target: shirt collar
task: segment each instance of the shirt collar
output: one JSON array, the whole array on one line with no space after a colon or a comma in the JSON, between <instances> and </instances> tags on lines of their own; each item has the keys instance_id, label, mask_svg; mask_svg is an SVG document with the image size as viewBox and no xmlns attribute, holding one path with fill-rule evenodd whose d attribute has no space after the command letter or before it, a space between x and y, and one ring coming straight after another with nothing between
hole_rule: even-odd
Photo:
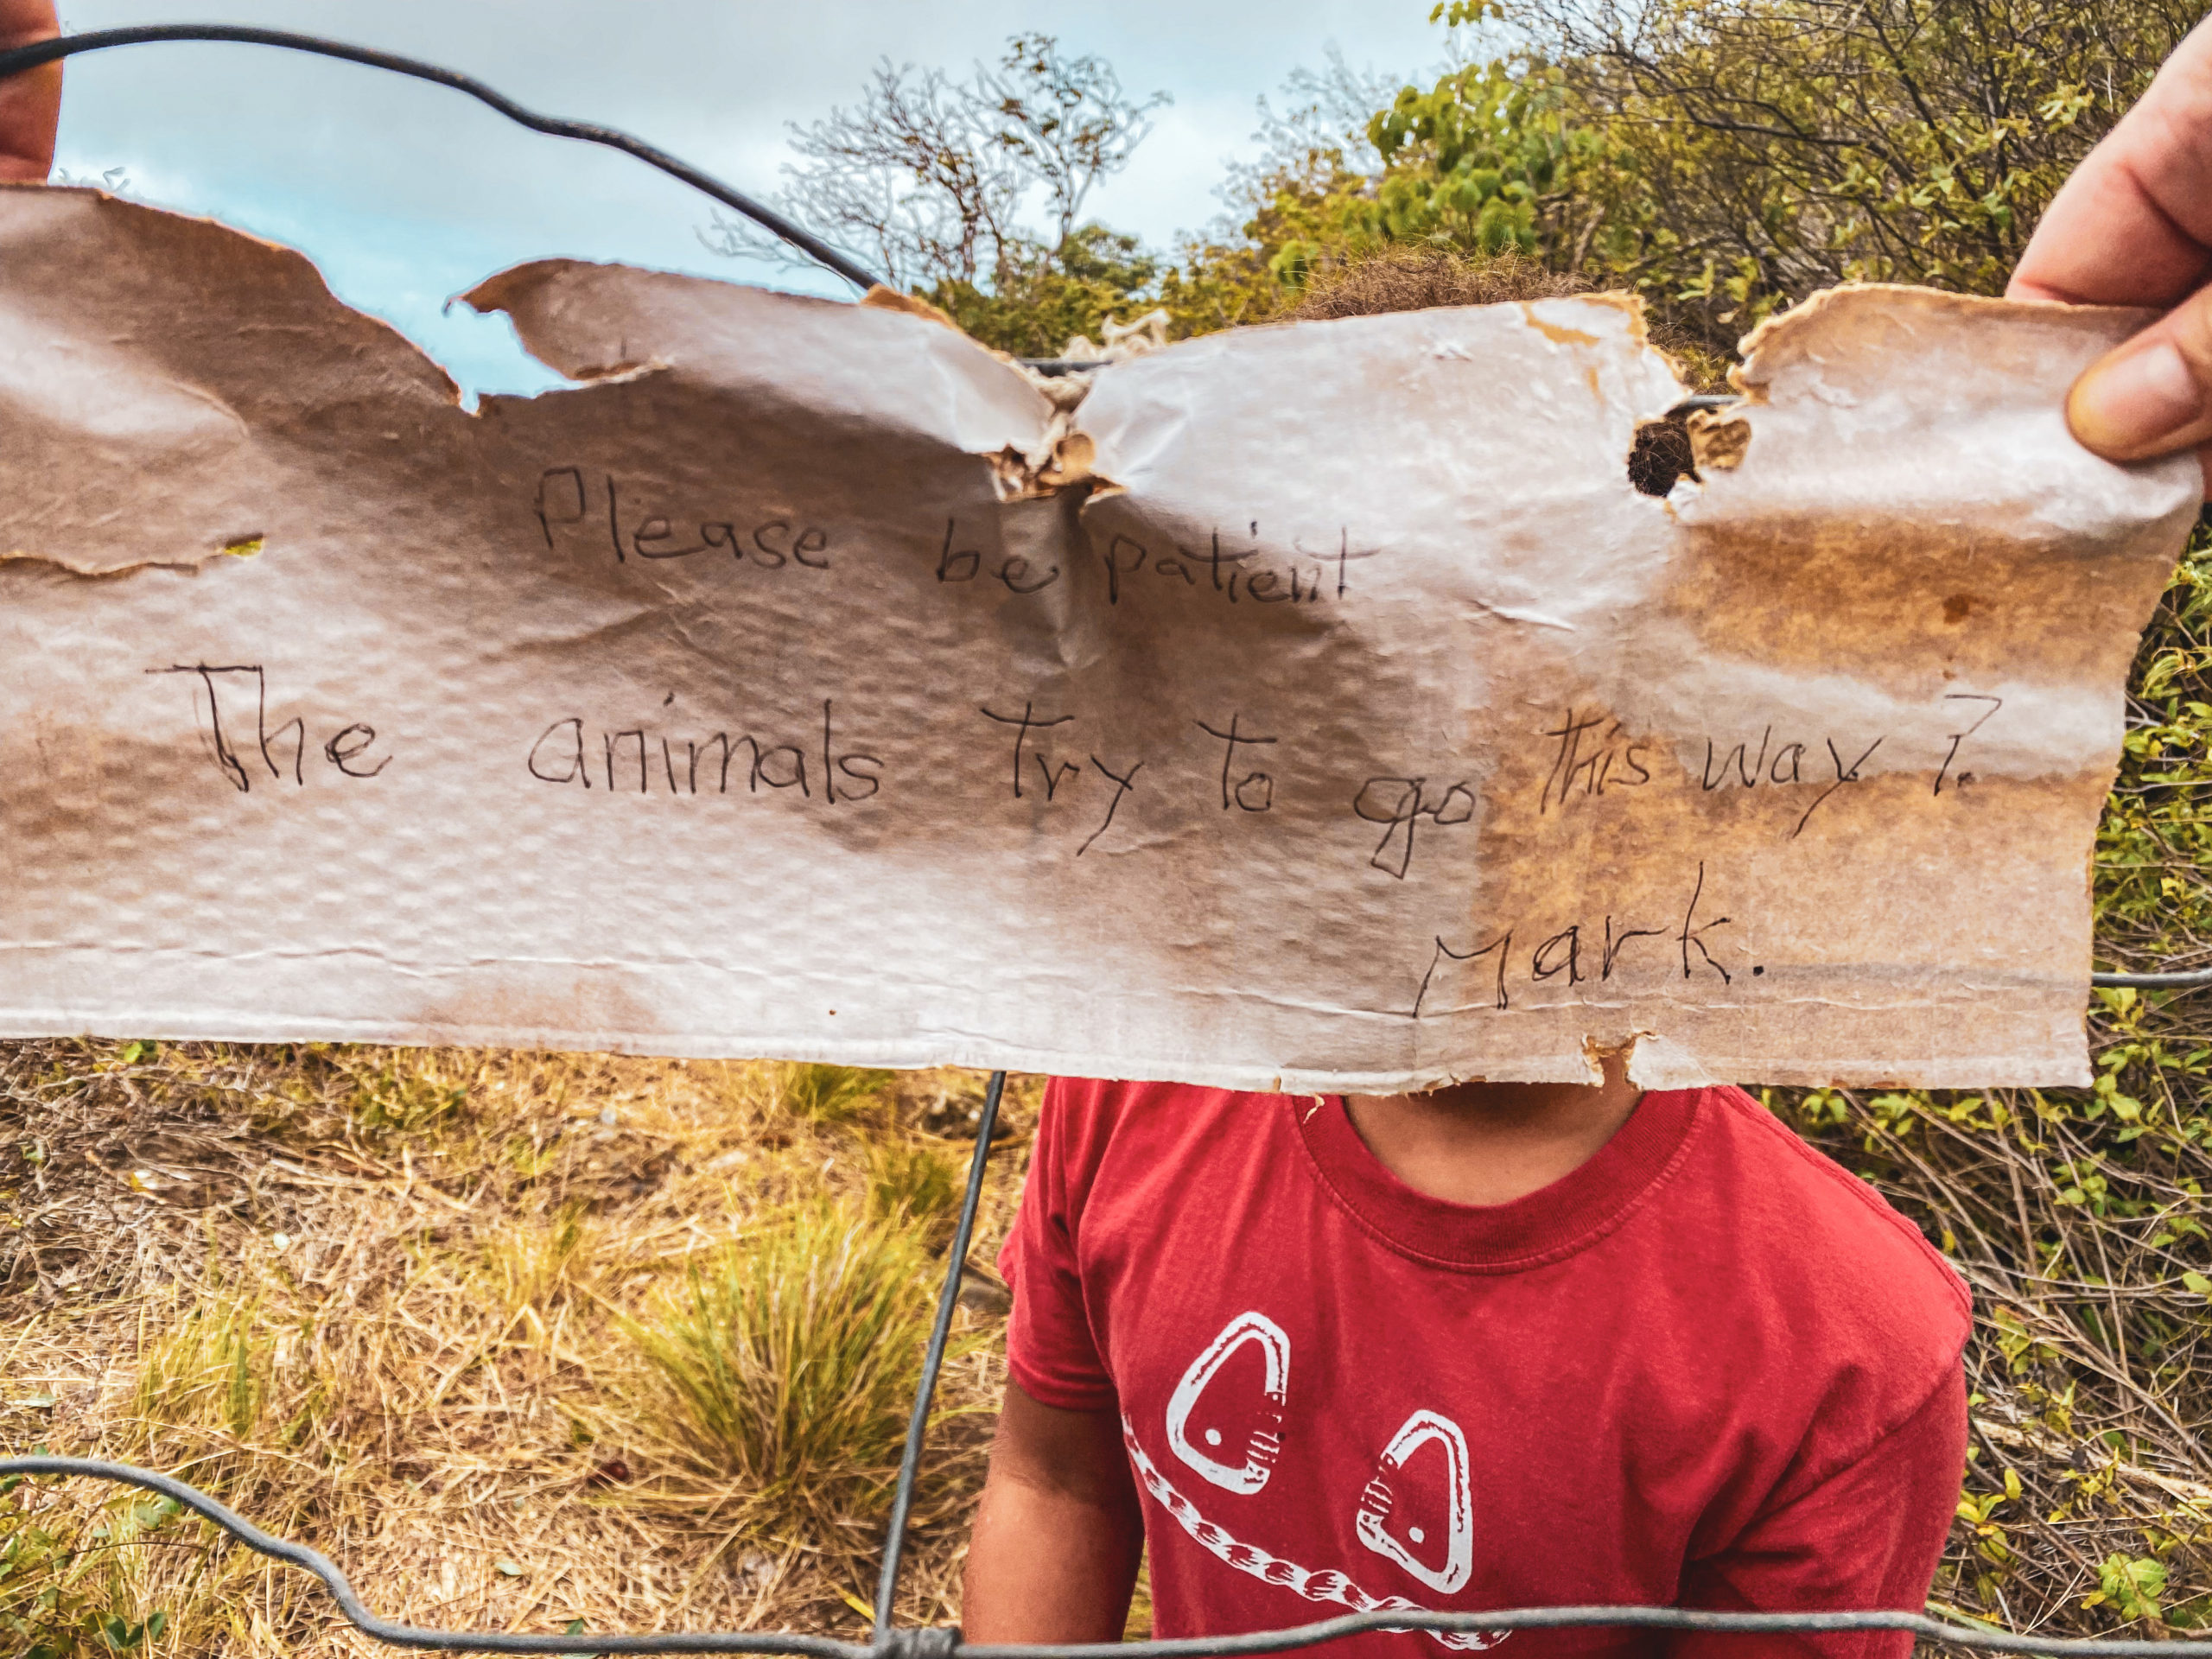
<instances>
[{"instance_id":1,"label":"shirt collar","mask_svg":"<svg viewBox=\"0 0 2212 1659\"><path fill-rule=\"evenodd\" d=\"M1622 1128L1590 1159L1559 1180L1508 1204L1477 1207L1434 1198L1409 1188L1379 1161L1358 1135L1342 1096L1287 1096L1313 1173L1332 1198L1363 1230L1401 1255L1433 1265L1474 1272L1511 1272L1543 1265L1587 1246L1618 1227L1679 1163L1698 1121L1704 1090L1646 1092Z\"/></svg>"}]
</instances>

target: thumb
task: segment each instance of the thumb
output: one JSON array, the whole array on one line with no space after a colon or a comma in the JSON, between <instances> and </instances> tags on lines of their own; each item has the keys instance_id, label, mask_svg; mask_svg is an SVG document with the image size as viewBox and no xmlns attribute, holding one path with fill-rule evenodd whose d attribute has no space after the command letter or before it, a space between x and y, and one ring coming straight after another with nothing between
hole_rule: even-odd
<instances>
[{"instance_id":1,"label":"thumb","mask_svg":"<svg viewBox=\"0 0 2212 1659\"><path fill-rule=\"evenodd\" d=\"M52 164L61 96L62 69L58 62L0 80L0 182L44 181ZM50 38L60 33L52 0L0 0L0 50L26 46Z\"/></svg>"},{"instance_id":2,"label":"thumb","mask_svg":"<svg viewBox=\"0 0 2212 1659\"><path fill-rule=\"evenodd\" d=\"M2068 422L2077 440L2094 452L2116 462L2149 459L2202 444L2212 436L2212 288L2199 289L2168 315L2094 364L2075 383L2067 402Z\"/></svg>"}]
</instances>

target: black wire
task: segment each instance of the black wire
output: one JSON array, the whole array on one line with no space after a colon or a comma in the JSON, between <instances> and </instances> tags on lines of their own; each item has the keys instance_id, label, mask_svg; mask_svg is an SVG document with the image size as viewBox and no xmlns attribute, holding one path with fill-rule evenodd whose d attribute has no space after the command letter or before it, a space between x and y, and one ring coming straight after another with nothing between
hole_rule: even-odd
<instances>
[{"instance_id":1,"label":"black wire","mask_svg":"<svg viewBox=\"0 0 2212 1659\"><path fill-rule=\"evenodd\" d=\"M2184 971L2133 973L2092 973L2091 982L2094 986L2103 988L2132 988L2149 989L2186 989L2212 986L2212 968Z\"/></svg>"},{"instance_id":2,"label":"black wire","mask_svg":"<svg viewBox=\"0 0 2212 1659\"><path fill-rule=\"evenodd\" d=\"M121 28L65 35L0 53L0 79L77 54L113 47L143 43L190 41L264 45L305 52L400 73L464 92L533 131L613 148L667 173L749 218L865 291L884 282L854 259L777 212L669 154L615 129L550 117L529 110L470 76L421 60L298 33L232 25L176 24Z\"/></svg>"},{"instance_id":3,"label":"black wire","mask_svg":"<svg viewBox=\"0 0 2212 1659\"><path fill-rule=\"evenodd\" d=\"M905 1535L931 1408L963 1277L1007 1076L1003 1070L991 1073L979 1120L976 1142L944 1282L913 1405L894 1493L875 1596L874 1631L879 1643L893 1630L897 1585L903 1558Z\"/></svg>"},{"instance_id":4,"label":"black wire","mask_svg":"<svg viewBox=\"0 0 2212 1659\"><path fill-rule=\"evenodd\" d=\"M949 1650L959 1659L1211 1659L1287 1651L1363 1633L1403 1630L1481 1632L1594 1627L1747 1633L1808 1633L1878 1630L1905 1631L1927 1640L1985 1651L2050 1656L2096 1656L2116 1659L2204 1659L2212 1654L2212 1641L2036 1637L1954 1624L1899 1610L1800 1613L1745 1613L1668 1607L1591 1605L1483 1611L1382 1611L1351 1614L1287 1630L1226 1636L1140 1642L1071 1644L961 1643Z\"/></svg>"},{"instance_id":5,"label":"black wire","mask_svg":"<svg viewBox=\"0 0 2212 1659\"><path fill-rule=\"evenodd\" d=\"M533 1635L520 1633L454 1631L416 1627L383 1619L365 1609L340 1568L314 1549L263 1532L211 1497L165 1475L119 1464L70 1458L35 1456L0 1459L0 1477L40 1475L83 1476L129 1484L160 1494L205 1518L251 1549L315 1574L326 1586L346 1618L368 1637L391 1646L456 1652L616 1654L766 1653L810 1656L812 1659L867 1659L868 1649L830 1638L792 1633L673 1633L650 1635Z\"/></svg>"}]
</instances>

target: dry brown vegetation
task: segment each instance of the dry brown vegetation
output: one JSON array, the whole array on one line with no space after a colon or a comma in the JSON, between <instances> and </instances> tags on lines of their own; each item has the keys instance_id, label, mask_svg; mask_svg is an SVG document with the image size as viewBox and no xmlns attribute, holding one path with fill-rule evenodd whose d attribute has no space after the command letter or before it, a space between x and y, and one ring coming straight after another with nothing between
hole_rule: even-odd
<instances>
[{"instance_id":1,"label":"dry brown vegetation","mask_svg":"<svg viewBox=\"0 0 2212 1659\"><path fill-rule=\"evenodd\" d=\"M1554 271L1513 249L1484 257L1469 257L1448 248L1389 245L1317 276L1284 316L1290 321L1330 320L1429 308L1540 300L1587 292L1591 284L1573 274Z\"/></svg>"},{"instance_id":2,"label":"dry brown vegetation","mask_svg":"<svg viewBox=\"0 0 2212 1659\"><path fill-rule=\"evenodd\" d=\"M416 1624L508 1630L797 1627L853 1636L864 1630L892 1477L969 1157L981 1081L967 1074L346 1048L46 1042L0 1052L0 1449L117 1458L170 1471L339 1561L373 1609ZM165 1616L136 1649L156 1655L366 1652L315 1584L143 1498L75 1482L22 1484L0 1500L0 1612L9 1651L107 1652L101 1620ZM899 1611L903 1621L948 1620L1001 1376L1002 1287L971 1271L925 1469ZM1016 1200L1035 1090L1016 1084L982 1205L974 1262L988 1268Z\"/></svg>"}]
</instances>

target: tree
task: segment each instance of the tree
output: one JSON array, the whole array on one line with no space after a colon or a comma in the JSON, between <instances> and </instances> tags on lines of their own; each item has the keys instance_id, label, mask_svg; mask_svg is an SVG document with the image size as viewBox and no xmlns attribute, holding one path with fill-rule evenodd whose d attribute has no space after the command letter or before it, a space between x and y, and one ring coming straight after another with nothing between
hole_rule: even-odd
<instances>
[{"instance_id":1,"label":"tree","mask_svg":"<svg viewBox=\"0 0 2212 1659\"><path fill-rule=\"evenodd\" d=\"M1592 198L1604 140L1573 119L1566 85L1556 68L1526 53L1478 61L1462 57L1471 40L1450 38L1450 64L1429 89L1353 74L1333 52L1327 73L1294 76L1291 89L1307 101L1281 118L1262 104L1266 159L1232 175L1232 200L1247 214L1236 234L1185 246L1180 268L1163 279L1161 292L1179 324L1192 331L1302 314L1306 297L1401 250L1461 257L1477 289L1482 265L1496 258L1510 267L1511 287L1527 282L1526 257L1564 273L1580 272L1604 209ZM1503 16L1494 0L1436 5L1432 19L1478 29Z\"/></svg>"},{"instance_id":2,"label":"tree","mask_svg":"<svg viewBox=\"0 0 2212 1659\"><path fill-rule=\"evenodd\" d=\"M1712 359L1777 308L1841 280L1902 280L1976 292L1999 292L2035 219L2065 175L2136 96L2196 16L2188 0L1446 0L1431 16L1450 26L1490 27L1496 54L1376 99L1360 143L1317 143L1242 182L1249 213L1240 234L1185 250L1182 268L1162 283L1187 327L1255 320L1293 308L1306 287L1385 247L1427 245L1480 257L1511 249L1592 283L1643 292L1674 345Z\"/></svg>"},{"instance_id":3,"label":"tree","mask_svg":"<svg viewBox=\"0 0 2212 1659\"><path fill-rule=\"evenodd\" d=\"M996 73L977 68L976 91L994 100L995 141L1046 193L1057 228L1046 256L1052 258L1067 242L1078 221L1084 201L1098 181L1121 170L1153 128L1152 111L1172 102L1167 92L1157 91L1140 104L1126 99L1112 66L1093 55L1062 60L1054 36L1033 34L1012 36Z\"/></svg>"},{"instance_id":4,"label":"tree","mask_svg":"<svg viewBox=\"0 0 2212 1659\"><path fill-rule=\"evenodd\" d=\"M860 103L790 130L797 156L777 204L786 214L874 264L895 286L913 290L953 283L985 293L1010 278L1056 270L1095 185L1123 168L1153 127L1153 111L1170 100L1163 92L1140 101L1128 98L1112 66L1096 55L1065 56L1051 35L1012 36L995 68L977 64L969 79L953 81L942 70L879 63ZM717 216L701 238L717 253L787 255L783 246L749 224ZM1039 192L1049 232L1039 237L1023 215Z\"/></svg>"},{"instance_id":5,"label":"tree","mask_svg":"<svg viewBox=\"0 0 2212 1659\"><path fill-rule=\"evenodd\" d=\"M1367 136L1373 111L1390 98L1399 78L1351 69L1338 48L1330 47L1323 70L1295 69L1283 86L1288 102L1279 111L1266 96L1259 99L1261 155L1251 162L1232 163L1219 194L1230 209L1226 222L1182 243L1176 264L1162 273L1158 296L1181 334L1196 334L1275 318L1296 303L1310 276L1369 250L1373 239L1360 231L1361 214L1383 164Z\"/></svg>"},{"instance_id":6,"label":"tree","mask_svg":"<svg viewBox=\"0 0 2212 1659\"><path fill-rule=\"evenodd\" d=\"M1507 73L1560 91L1560 118L1590 143L1573 182L1602 226L1575 254L1602 280L1637 287L1720 346L1777 308L1841 280L1898 280L1975 292L1998 293L2044 206L2076 162L2118 118L2197 17L2185 0L1510 0L1510 17L1530 45Z\"/></svg>"},{"instance_id":7,"label":"tree","mask_svg":"<svg viewBox=\"0 0 2212 1659\"><path fill-rule=\"evenodd\" d=\"M923 296L945 312L969 334L995 349L1026 357L1057 357L1076 335L1097 338L1107 319L1128 321L1134 313L1151 308L1161 265L1136 237L1089 223L1071 231L1049 262L1040 257L1003 266L988 289L970 282L949 279L923 290Z\"/></svg>"}]
</instances>

